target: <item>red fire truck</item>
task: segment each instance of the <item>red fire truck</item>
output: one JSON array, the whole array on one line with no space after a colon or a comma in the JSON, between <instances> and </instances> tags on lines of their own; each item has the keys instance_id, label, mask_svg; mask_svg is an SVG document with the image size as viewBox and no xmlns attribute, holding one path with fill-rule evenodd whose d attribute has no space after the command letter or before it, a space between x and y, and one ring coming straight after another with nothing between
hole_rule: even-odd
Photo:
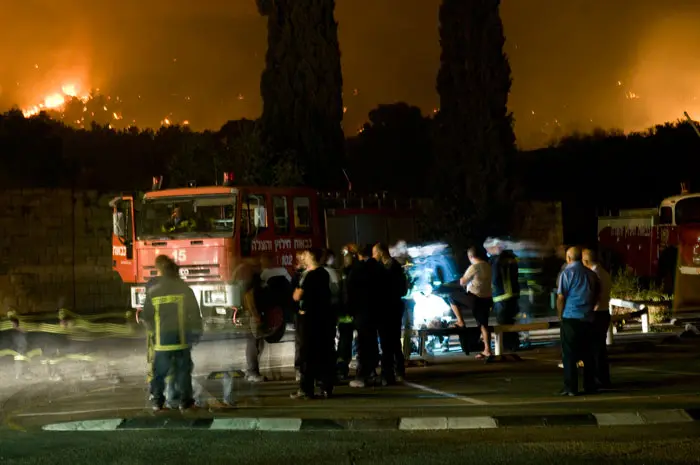
<instances>
[{"instance_id":1,"label":"red fire truck","mask_svg":"<svg viewBox=\"0 0 700 465\"><path fill-rule=\"evenodd\" d=\"M690 194L684 186L681 195L670 197L664 200L658 209L621 210L618 216L598 217L598 236L601 252L613 269L623 266L631 269L637 276L661 282L666 293L674 295L674 310L681 311L694 309L700 307L700 194Z\"/></svg>"},{"instance_id":2,"label":"red fire truck","mask_svg":"<svg viewBox=\"0 0 700 465\"><path fill-rule=\"evenodd\" d=\"M266 253L274 255L278 265L292 270L296 252L313 247L328 247L337 251L348 242L369 243L378 241L413 240L415 231L411 208L388 202L380 196L355 197L347 194L319 195L315 189L233 186L231 173L227 173L222 186L176 188L161 190L162 178L154 178L153 189L140 198L134 195L124 195L114 198L110 204L113 209L113 267L125 284L131 284L131 306L136 309L142 308L145 298L145 283L156 274L154 263L156 256L163 254L170 256L178 263L182 279L189 283L198 299L205 322L231 321L234 311L242 306L242 283L237 272L244 259Z\"/></svg>"}]
</instances>

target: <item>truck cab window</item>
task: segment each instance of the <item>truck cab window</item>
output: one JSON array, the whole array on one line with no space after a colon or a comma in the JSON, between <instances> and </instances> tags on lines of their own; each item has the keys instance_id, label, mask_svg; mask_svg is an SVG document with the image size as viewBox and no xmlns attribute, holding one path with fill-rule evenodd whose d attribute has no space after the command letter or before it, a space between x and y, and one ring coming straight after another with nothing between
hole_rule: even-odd
<instances>
[{"instance_id":1,"label":"truck cab window","mask_svg":"<svg viewBox=\"0 0 700 465\"><path fill-rule=\"evenodd\" d=\"M267 229L268 225L266 199L264 195L248 194L244 199L241 205L241 222L242 234L248 236L254 236L263 230Z\"/></svg>"},{"instance_id":2,"label":"truck cab window","mask_svg":"<svg viewBox=\"0 0 700 465\"><path fill-rule=\"evenodd\" d=\"M700 223L700 197L689 197L680 200L676 203L675 210L675 216L676 224L678 225L694 223Z\"/></svg>"},{"instance_id":3,"label":"truck cab window","mask_svg":"<svg viewBox=\"0 0 700 465\"><path fill-rule=\"evenodd\" d=\"M289 219L287 197L285 196L273 196L273 204L274 226L276 234L289 234Z\"/></svg>"},{"instance_id":4,"label":"truck cab window","mask_svg":"<svg viewBox=\"0 0 700 465\"><path fill-rule=\"evenodd\" d=\"M294 220L295 232L305 234L312 233L310 202L309 197L295 197L293 202L294 210Z\"/></svg>"},{"instance_id":5,"label":"truck cab window","mask_svg":"<svg viewBox=\"0 0 700 465\"><path fill-rule=\"evenodd\" d=\"M660 212L659 224L664 225L670 225L673 223L672 208L673 207L664 206L666 207L661 207Z\"/></svg>"}]
</instances>

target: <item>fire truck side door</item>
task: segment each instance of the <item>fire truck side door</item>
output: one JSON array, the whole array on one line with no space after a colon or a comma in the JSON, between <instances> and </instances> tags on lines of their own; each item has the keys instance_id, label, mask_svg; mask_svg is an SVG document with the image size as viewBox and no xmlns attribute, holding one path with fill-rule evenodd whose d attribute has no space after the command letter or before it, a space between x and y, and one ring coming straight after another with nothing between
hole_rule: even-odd
<instances>
[{"instance_id":1,"label":"fire truck side door","mask_svg":"<svg viewBox=\"0 0 700 465\"><path fill-rule=\"evenodd\" d=\"M134 206L133 197L129 196L123 196L114 199L109 203L113 208L112 254L113 269L118 272L124 282L135 282L136 274L136 261L134 258L134 239L135 235L134 212Z\"/></svg>"}]
</instances>

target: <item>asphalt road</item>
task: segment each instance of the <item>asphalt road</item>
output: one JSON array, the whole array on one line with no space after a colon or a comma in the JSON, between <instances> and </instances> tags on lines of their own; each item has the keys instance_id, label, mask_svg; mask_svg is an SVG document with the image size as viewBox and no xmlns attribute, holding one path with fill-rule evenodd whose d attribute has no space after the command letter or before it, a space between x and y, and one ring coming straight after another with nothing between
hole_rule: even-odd
<instances>
[{"instance_id":1,"label":"asphalt road","mask_svg":"<svg viewBox=\"0 0 700 465\"><path fill-rule=\"evenodd\" d=\"M591 427L547 429L543 428L517 428L479 431L354 433L350 432L327 433L323 432L265 433L198 431L150 431L98 433L36 433L0 432L0 464L19 464L69 463L74 465L91 464L186 464L190 463L299 464L303 463L360 465L365 464L505 464L570 465L598 463L664 465L700 463L700 444L697 440L700 430L697 422L683 425L597 428Z\"/></svg>"},{"instance_id":2,"label":"asphalt road","mask_svg":"<svg viewBox=\"0 0 700 465\"><path fill-rule=\"evenodd\" d=\"M305 402L293 401L287 395L296 389L292 370L293 344L289 342L269 346L262 358L263 372L272 380L255 385L236 378L232 390L236 408L222 408L223 382L206 378L212 371L243 367L243 340L205 343L197 347L194 354L196 378L203 389L203 398L210 409L200 409L195 415L209 418L213 416L322 418L336 419L447 416L539 415L562 413L601 413L613 411L700 407L700 341L691 340L681 344L637 344L614 346L612 357L612 375L615 389L598 395L564 398L555 395L561 387L562 374L558 366L559 349L552 347L520 352L524 361L487 364L459 354L437 357L433 366L409 368L406 383L398 386L355 389L340 385L335 399ZM141 416L147 411L144 356L131 348L111 367L122 375L122 383L112 384L99 373L96 381L80 381L78 367L62 367L66 376L63 382L49 382L38 370L32 380L18 382L8 377L12 370L2 369L2 417L5 425L17 429L32 430L50 422Z\"/></svg>"}]
</instances>

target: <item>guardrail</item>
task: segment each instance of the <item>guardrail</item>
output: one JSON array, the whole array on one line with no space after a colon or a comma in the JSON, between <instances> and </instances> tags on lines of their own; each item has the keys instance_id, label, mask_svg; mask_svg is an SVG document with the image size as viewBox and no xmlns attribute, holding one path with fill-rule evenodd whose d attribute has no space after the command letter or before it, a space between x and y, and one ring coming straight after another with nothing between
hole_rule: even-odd
<instances>
[{"instance_id":1,"label":"guardrail","mask_svg":"<svg viewBox=\"0 0 700 465\"><path fill-rule=\"evenodd\" d=\"M506 333L546 330L560 327L560 318L556 317L534 319L529 323L507 325L491 324L489 326L494 347L494 359L501 360L509 357L516 360L521 360L516 353L509 353L504 350L503 340ZM606 340L606 345L612 345L614 340L614 323L631 318L640 318L642 327L642 333L649 333L650 329L649 311L646 304L618 299L611 299L609 310L611 317L611 323L608 329ZM465 328L429 328L412 331L419 338L418 361L426 362L426 344L428 335L442 336L459 335L470 330L476 330L476 325L474 321L465 320ZM613 307L629 308L635 311L626 314L612 315Z\"/></svg>"}]
</instances>

